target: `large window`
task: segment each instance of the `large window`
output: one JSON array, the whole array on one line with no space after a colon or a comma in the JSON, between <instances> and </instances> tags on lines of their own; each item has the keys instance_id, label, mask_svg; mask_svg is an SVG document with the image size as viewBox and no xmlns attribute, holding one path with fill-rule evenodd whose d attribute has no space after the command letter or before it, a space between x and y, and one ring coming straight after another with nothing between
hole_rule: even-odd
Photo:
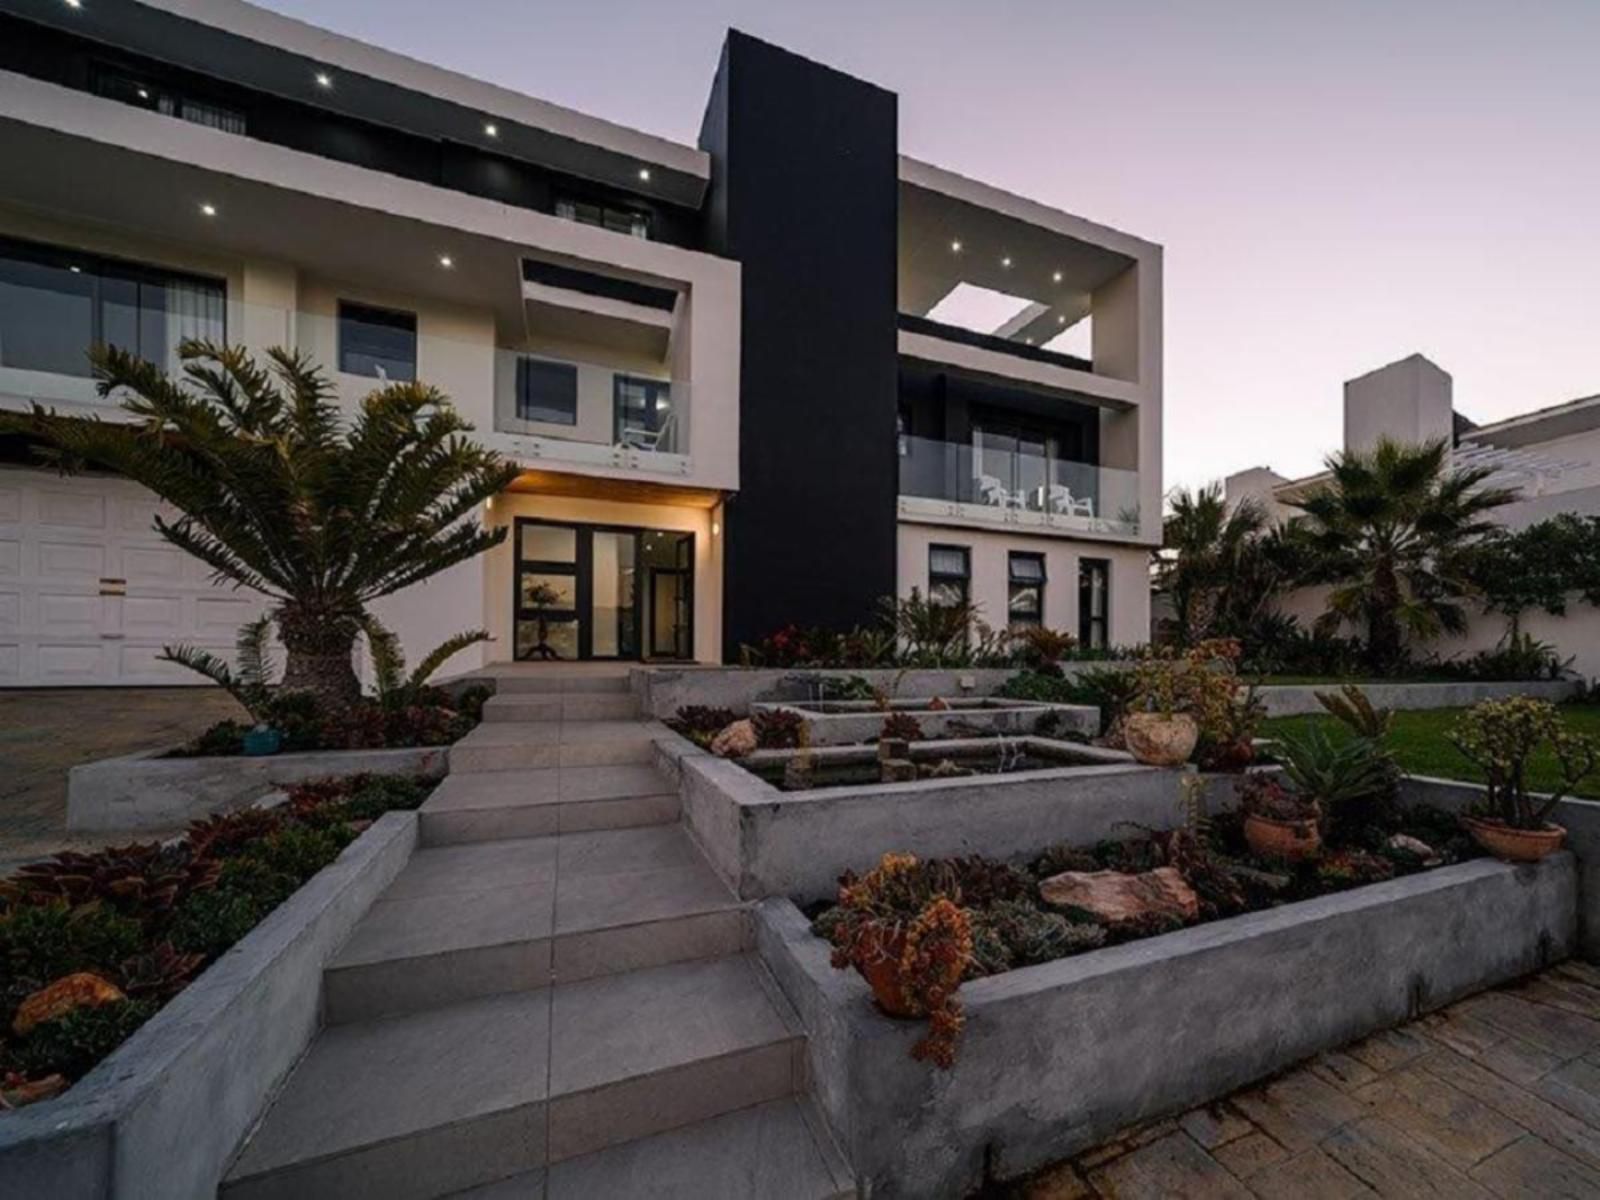
<instances>
[{"instance_id":1,"label":"large window","mask_svg":"<svg viewBox=\"0 0 1600 1200\"><path fill-rule=\"evenodd\" d=\"M556 201L556 215L562 218L642 238L650 237L650 219L648 213L563 196Z\"/></svg>"},{"instance_id":2,"label":"large window","mask_svg":"<svg viewBox=\"0 0 1600 1200\"><path fill-rule=\"evenodd\" d=\"M380 379L386 381L410 382L416 378L417 339L415 314L342 301L338 305L338 342L339 368L342 373Z\"/></svg>"},{"instance_id":3,"label":"large window","mask_svg":"<svg viewBox=\"0 0 1600 1200\"><path fill-rule=\"evenodd\" d=\"M186 339L225 341L225 285L220 281L99 257L62 248L0 239L0 367L86 377L91 373L87 351L98 343L129 350L173 373L180 367L176 349Z\"/></svg>"},{"instance_id":4,"label":"large window","mask_svg":"<svg viewBox=\"0 0 1600 1200\"><path fill-rule=\"evenodd\" d=\"M1008 619L1011 627L1042 626L1044 612L1045 564L1043 554L1034 553L1011 552L1008 561Z\"/></svg>"},{"instance_id":5,"label":"large window","mask_svg":"<svg viewBox=\"0 0 1600 1200\"><path fill-rule=\"evenodd\" d=\"M179 92L168 86L143 77L103 66L94 72L93 88L101 96L229 133L243 135L248 131L245 115L238 110Z\"/></svg>"},{"instance_id":6,"label":"large window","mask_svg":"<svg viewBox=\"0 0 1600 1200\"><path fill-rule=\"evenodd\" d=\"M654 450L672 451L674 442L670 382L618 375L614 379L614 437L616 444Z\"/></svg>"},{"instance_id":7,"label":"large window","mask_svg":"<svg viewBox=\"0 0 1600 1200\"><path fill-rule=\"evenodd\" d=\"M929 549L929 573L928 598L930 603L940 607L953 608L967 603L970 595L970 559L968 547L933 545Z\"/></svg>"},{"instance_id":8,"label":"large window","mask_svg":"<svg viewBox=\"0 0 1600 1200\"><path fill-rule=\"evenodd\" d=\"M578 388L578 371L575 365L522 357L517 361L517 417L522 420L574 426L577 422Z\"/></svg>"},{"instance_id":9,"label":"large window","mask_svg":"<svg viewBox=\"0 0 1600 1200\"><path fill-rule=\"evenodd\" d=\"M1086 648L1106 648L1109 644L1109 561L1101 559L1084 558L1079 561L1079 642Z\"/></svg>"}]
</instances>

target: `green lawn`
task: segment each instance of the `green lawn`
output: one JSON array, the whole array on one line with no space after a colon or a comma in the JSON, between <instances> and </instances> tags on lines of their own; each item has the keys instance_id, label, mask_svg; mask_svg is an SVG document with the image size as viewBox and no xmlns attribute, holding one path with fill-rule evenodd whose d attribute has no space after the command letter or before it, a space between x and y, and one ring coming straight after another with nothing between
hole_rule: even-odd
<instances>
[{"instance_id":1,"label":"green lawn","mask_svg":"<svg viewBox=\"0 0 1600 1200\"><path fill-rule=\"evenodd\" d=\"M1445 733L1464 710L1460 709L1397 712L1390 743L1400 767L1408 773L1477 782L1483 782L1475 767L1445 739ZM1563 705L1560 710L1569 728L1600 740L1600 705ZM1264 723L1262 736L1269 737L1303 728L1309 722L1323 723L1336 737L1343 727L1328 716L1272 718ZM1535 756L1529 784L1537 791L1551 791L1557 784L1556 765L1547 752ZM1574 794L1600 800L1600 773L1581 782Z\"/></svg>"}]
</instances>

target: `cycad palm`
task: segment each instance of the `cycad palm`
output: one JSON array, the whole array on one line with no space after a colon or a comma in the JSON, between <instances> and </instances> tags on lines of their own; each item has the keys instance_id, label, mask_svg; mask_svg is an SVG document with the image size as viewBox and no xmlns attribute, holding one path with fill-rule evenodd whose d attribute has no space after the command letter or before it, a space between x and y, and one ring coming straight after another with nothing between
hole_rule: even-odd
<instances>
[{"instance_id":1,"label":"cycad palm","mask_svg":"<svg viewBox=\"0 0 1600 1200\"><path fill-rule=\"evenodd\" d=\"M347 423L328 378L303 354L271 349L265 369L241 348L189 342L181 349L185 382L169 379L159 367L113 347L93 353L99 393L119 396L134 422L65 418L36 408L25 427L58 449L64 467L86 463L110 468L148 488L181 513L174 522L156 517L158 533L211 566L215 579L255 590L276 603L275 617L286 652L284 689L309 691L331 707L349 704L359 694L350 656L367 604L495 547L507 531L483 529L472 514L516 476L516 469L463 435L472 430L437 389L417 383L392 384L370 393Z\"/></svg>"},{"instance_id":2,"label":"cycad palm","mask_svg":"<svg viewBox=\"0 0 1600 1200\"><path fill-rule=\"evenodd\" d=\"M1463 628L1465 618L1458 601L1470 592L1459 551L1494 528L1487 514L1516 498L1514 491L1484 486L1492 471L1482 468L1451 471L1447 444L1440 440L1414 446L1384 439L1368 452L1346 451L1327 460L1331 479L1294 504L1308 516L1307 536L1316 556L1315 579L1332 584L1324 626L1348 622L1365 627L1372 666L1383 670L1401 661L1405 634L1420 640Z\"/></svg>"}]
</instances>

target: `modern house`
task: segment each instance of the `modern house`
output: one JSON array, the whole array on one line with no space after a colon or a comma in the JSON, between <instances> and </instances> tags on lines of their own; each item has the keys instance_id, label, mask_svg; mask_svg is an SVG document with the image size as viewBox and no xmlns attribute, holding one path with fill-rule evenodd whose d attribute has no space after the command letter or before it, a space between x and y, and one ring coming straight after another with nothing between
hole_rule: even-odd
<instances>
[{"instance_id":1,"label":"modern house","mask_svg":"<svg viewBox=\"0 0 1600 1200\"><path fill-rule=\"evenodd\" d=\"M895 95L735 31L727 36L696 146L654 137L358 42L234 0L0 0L0 407L119 416L93 393L85 351L107 341L168 363L186 336L306 350L327 367L349 404L386 380L421 378L442 388L488 442L525 469L480 519L512 530L499 550L388 600L379 611L414 655L459 629L483 626L496 638L452 665L532 656L722 661L785 624L845 626L870 621L880 597L917 588L938 598L970 597L990 623L1041 622L1095 642L1138 643L1148 627L1147 557L1160 540L1162 356L1160 247L899 154ZM42 470L30 444L0 441L0 686L189 682L154 654L167 642L226 649L258 598L211 584L204 569L152 533L153 497L121 479Z\"/></svg>"},{"instance_id":2,"label":"modern house","mask_svg":"<svg viewBox=\"0 0 1600 1200\"><path fill-rule=\"evenodd\" d=\"M1452 376L1426 358L1416 354L1345 383L1343 450L1367 450L1383 438L1409 443L1447 440L1455 466L1490 468L1489 484L1517 491L1518 500L1495 511L1495 520L1515 531L1562 513L1600 516L1600 396L1585 397L1480 426L1454 409ZM1562 657L1572 657L1574 669L1589 677L1600 676L1600 612L1574 600L1563 618L1537 611L1522 615L1520 629L1555 646ZM1227 476L1223 489L1230 505L1252 497L1277 521L1296 515L1289 503L1328 478L1325 472L1292 481L1263 466ZM1449 657L1492 648L1505 637L1508 622L1500 615L1472 612L1465 633L1430 645L1430 650ZM1286 596L1279 607L1308 625L1323 611L1323 589L1305 588Z\"/></svg>"}]
</instances>

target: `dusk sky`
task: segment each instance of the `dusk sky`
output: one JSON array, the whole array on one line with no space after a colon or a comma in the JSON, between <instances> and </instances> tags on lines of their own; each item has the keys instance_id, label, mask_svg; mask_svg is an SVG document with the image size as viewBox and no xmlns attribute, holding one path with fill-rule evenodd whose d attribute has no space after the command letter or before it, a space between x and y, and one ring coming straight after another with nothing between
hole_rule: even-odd
<instances>
[{"instance_id":1,"label":"dusk sky","mask_svg":"<svg viewBox=\"0 0 1600 1200\"><path fill-rule=\"evenodd\" d=\"M270 0L270 7L387 47L656 134L693 143L725 28L733 25L899 92L903 152L1164 244L1166 257L1166 483L1199 484L1245 466L1270 465L1289 475L1312 471L1340 439L1342 381L1418 350L1455 376L1456 408L1481 423L1600 391L1600 0L1338 0L1210 0L957 4L939 0L811 0L807 3L629 0L564 5L496 0Z\"/></svg>"}]
</instances>

